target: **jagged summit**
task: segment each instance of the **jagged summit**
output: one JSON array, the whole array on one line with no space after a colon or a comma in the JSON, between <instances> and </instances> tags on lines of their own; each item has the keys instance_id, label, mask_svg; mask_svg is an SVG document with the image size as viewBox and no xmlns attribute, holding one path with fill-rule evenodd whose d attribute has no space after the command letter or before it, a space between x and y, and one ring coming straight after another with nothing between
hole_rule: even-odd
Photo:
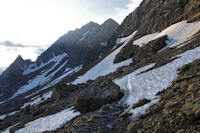
<instances>
[{"instance_id":1,"label":"jagged summit","mask_svg":"<svg viewBox=\"0 0 200 133\"><path fill-rule=\"evenodd\" d=\"M90 22L78 29L69 32L61 37L48 49L39 57L37 61L15 70L18 66L12 65L8 68L13 68L12 72L19 72L19 75L15 73L11 73L5 78L0 75L0 120L0 131L11 132L69 132L78 133L83 132L92 133L96 132L109 133L134 133L145 132L168 133L199 132L200 104L200 94L199 90L200 86L200 31L200 4L199 0L144 0L137 9L128 16L119 27L115 20L109 19L100 25L94 22ZM16 60L17 64L24 62L23 58L19 56ZM106 49L107 53L103 50Z\"/></svg>"},{"instance_id":2,"label":"jagged summit","mask_svg":"<svg viewBox=\"0 0 200 133\"><path fill-rule=\"evenodd\" d=\"M66 34L62 36L50 47L43 53L39 56L35 63L29 60L25 60L19 55L16 59L2 74L0 78L0 92L10 94L6 96L10 96L15 92L22 86L29 82L29 80L34 81L36 84L24 90L30 90L40 85L47 83L46 78L48 81L52 81L60 76L64 74L68 75L74 73L73 71L77 71L83 67L83 66L88 64L97 59L101 54L104 46L100 44L107 41L110 37L116 30L119 25L112 20L107 20L104 24L100 25L94 22L90 22L80 28L74 31L70 31ZM42 77L43 74L43 78L39 80L36 79L34 80L35 77ZM12 88L12 91L9 89ZM76 68L75 70L72 68Z\"/></svg>"},{"instance_id":3,"label":"jagged summit","mask_svg":"<svg viewBox=\"0 0 200 133\"><path fill-rule=\"evenodd\" d=\"M45 62L49 60L52 57L50 53L55 53L53 54L57 55L64 52L68 53L68 54L71 59L68 59L71 61L71 65L83 64L84 62L88 62L97 58L101 53L102 45L99 45L102 43L108 40L111 36L115 32L119 25L114 20L110 19L106 21L101 25L98 24L93 22L90 22L83 26L79 29L74 30L76 31L71 31L66 34L62 36L48 49L36 60ZM93 56L89 55L93 54Z\"/></svg>"},{"instance_id":4,"label":"jagged summit","mask_svg":"<svg viewBox=\"0 0 200 133\"><path fill-rule=\"evenodd\" d=\"M119 25L116 21L111 18L107 19L102 25L108 25L112 24Z\"/></svg>"},{"instance_id":5,"label":"jagged summit","mask_svg":"<svg viewBox=\"0 0 200 133\"><path fill-rule=\"evenodd\" d=\"M18 56L15 60L14 62L19 63L24 61L24 60L21 55L18 55Z\"/></svg>"}]
</instances>

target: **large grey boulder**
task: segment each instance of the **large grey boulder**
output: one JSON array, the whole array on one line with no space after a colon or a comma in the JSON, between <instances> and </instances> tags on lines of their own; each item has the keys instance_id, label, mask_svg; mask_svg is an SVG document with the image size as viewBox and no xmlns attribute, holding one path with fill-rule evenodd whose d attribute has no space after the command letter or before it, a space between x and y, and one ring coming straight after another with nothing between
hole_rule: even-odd
<instances>
[{"instance_id":1,"label":"large grey boulder","mask_svg":"<svg viewBox=\"0 0 200 133\"><path fill-rule=\"evenodd\" d=\"M85 89L79 92L78 97L78 101L77 106L79 111L83 113L84 113L88 112L93 111L99 108L103 105L109 103L113 103L111 102L118 101L123 95L123 94L120 90L119 86L115 85L112 81L106 81L106 83L100 83L102 84L95 83L95 82L91 84Z\"/></svg>"}]
</instances>

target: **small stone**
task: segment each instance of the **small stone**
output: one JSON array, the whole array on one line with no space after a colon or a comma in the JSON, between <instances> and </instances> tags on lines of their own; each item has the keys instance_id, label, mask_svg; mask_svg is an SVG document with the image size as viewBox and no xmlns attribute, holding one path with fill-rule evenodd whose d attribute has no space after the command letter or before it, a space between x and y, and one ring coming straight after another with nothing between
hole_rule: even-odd
<instances>
[{"instance_id":1,"label":"small stone","mask_svg":"<svg viewBox=\"0 0 200 133\"><path fill-rule=\"evenodd\" d=\"M176 132L177 133L185 133L185 129L181 129Z\"/></svg>"}]
</instances>

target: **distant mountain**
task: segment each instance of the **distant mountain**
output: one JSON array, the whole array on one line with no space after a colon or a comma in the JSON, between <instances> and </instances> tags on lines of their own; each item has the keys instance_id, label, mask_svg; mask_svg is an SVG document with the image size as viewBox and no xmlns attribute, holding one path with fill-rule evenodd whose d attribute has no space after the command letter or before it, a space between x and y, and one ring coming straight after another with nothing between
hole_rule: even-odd
<instances>
[{"instance_id":1,"label":"distant mountain","mask_svg":"<svg viewBox=\"0 0 200 133\"><path fill-rule=\"evenodd\" d=\"M31 90L39 86L43 86L61 76L65 77L81 69L86 65L91 62L97 59L101 55L104 45L101 44L105 43L116 30L118 26L118 23L111 19L107 19L102 25L92 22L89 23L74 31L70 31L66 34L60 37L55 43L39 56L35 63L28 60L23 60L21 56L18 56L14 62L0 75L0 93L4 94L4 97L1 97L1 99L8 98L12 96L15 97L26 92ZM15 46L23 47L20 44L16 45L8 41L3 44L10 47ZM29 82L34 82L34 85L30 85ZM57 79L55 82L61 81L61 79ZM40 77L40 80L37 78Z\"/></svg>"},{"instance_id":2,"label":"distant mountain","mask_svg":"<svg viewBox=\"0 0 200 133\"><path fill-rule=\"evenodd\" d=\"M68 59L70 67L73 67L82 64L88 63L95 59L99 57L104 46L102 45L101 44L106 42L111 36L115 32L119 25L114 20L110 19L108 19L102 25L96 24L98 23L91 22L85 25L79 29L77 29L74 31L70 31L66 34L59 38L52 46L39 56L36 62L38 63L43 62L47 62L52 56L52 52L56 55L64 53L64 52L68 54Z\"/></svg>"},{"instance_id":3,"label":"distant mountain","mask_svg":"<svg viewBox=\"0 0 200 133\"><path fill-rule=\"evenodd\" d=\"M101 25L91 22L79 29L69 32L61 37L34 62L28 60L24 60L19 56L16 60L1 76L0 85L1 89L0 96L0 131L11 132L50 132L61 133L65 132L80 133L80 132L89 133L99 132L104 133L139 133L143 132L168 133L194 133L199 132L200 114L200 52L200 0L143 0L139 7L127 16L120 26L111 19L108 20Z\"/></svg>"}]
</instances>

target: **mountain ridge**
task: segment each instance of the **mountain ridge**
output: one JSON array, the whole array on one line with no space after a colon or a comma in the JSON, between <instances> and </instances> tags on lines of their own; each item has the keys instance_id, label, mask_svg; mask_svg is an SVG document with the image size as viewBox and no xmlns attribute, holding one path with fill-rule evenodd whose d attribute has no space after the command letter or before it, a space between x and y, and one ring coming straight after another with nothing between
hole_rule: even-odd
<instances>
[{"instance_id":1,"label":"mountain ridge","mask_svg":"<svg viewBox=\"0 0 200 133\"><path fill-rule=\"evenodd\" d=\"M68 56L74 55L63 51L68 48L62 47L53 54L50 49L47 54L52 55L38 61L39 66L44 66L42 72L39 67L37 70L43 74L31 81L29 85L34 85L38 80L42 83L49 82L42 87L44 92L39 92L35 90L27 95L19 101L10 106L2 106L1 114L5 114L0 122L0 130L15 132L31 131L57 133L69 132L78 133L83 132L92 133L96 132L109 133L137 133L144 132L169 133L173 132L184 133L199 132L200 115L199 105L200 101L199 96L200 80L200 43L200 25L199 18L200 2L197 0L144 0L137 9L130 14L117 29L102 46L103 57L98 57L97 61L92 62L88 61L90 63L95 63L91 66L79 66L71 69L65 66L68 61ZM89 50L76 43L90 37L88 29L76 36L78 41L74 44L84 49L84 54L79 55L87 55ZM65 80L61 78L65 76L69 78L75 73L75 78L70 80ZM58 71L67 71L64 75L59 76ZM73 62L75 66L81 62ZM63 46L61 38L59 45ZM19 92L28 87L24 86ZM53 77L58 74L56 79L49 77ZM69 32L72 36L75 33ZM94 38L95 34L90 36ZM80 71L81 75L77 75ZM102 42L98 41L98 44ZM139 20L134 19L139 18Z\"/></svg>"},{"instance_id":2,"label":"mountain ridge","mask_svg":"<svg viewBox=\"0 0 200 133\"><path fill-rule=\"evenodd\" d=\"M68 72L70 74L74 73L72 70L82 65L82 66L96 59L100 56L103 46L99 43L105 42L115 31L118 26L117 22L111 19L109 19L101 25L93 22L90 22L80 28L74 31L70 31L66 34L62 36L44 52L43 52L34 63L29 60L25 60L19 55L16 59L0 76L0 80L1 88L0 86L1 93L5 92L9 96L19 89L20 85L27 84L42 73L48 69L52 68L52 70L46 73L45 77L50 76L51 80L55 79L64 74ZM90 34L86 35L87 32L91 32ZM96 35L96 38L92 37ZM61 56L65 54L65 56ZM56 60L53 58L57 58ZM38 81L38 85L40 85ZM42 79L45 80L45 78ZM3 96L6 97L6 95Z\"/></svg>"}]
</instances>

